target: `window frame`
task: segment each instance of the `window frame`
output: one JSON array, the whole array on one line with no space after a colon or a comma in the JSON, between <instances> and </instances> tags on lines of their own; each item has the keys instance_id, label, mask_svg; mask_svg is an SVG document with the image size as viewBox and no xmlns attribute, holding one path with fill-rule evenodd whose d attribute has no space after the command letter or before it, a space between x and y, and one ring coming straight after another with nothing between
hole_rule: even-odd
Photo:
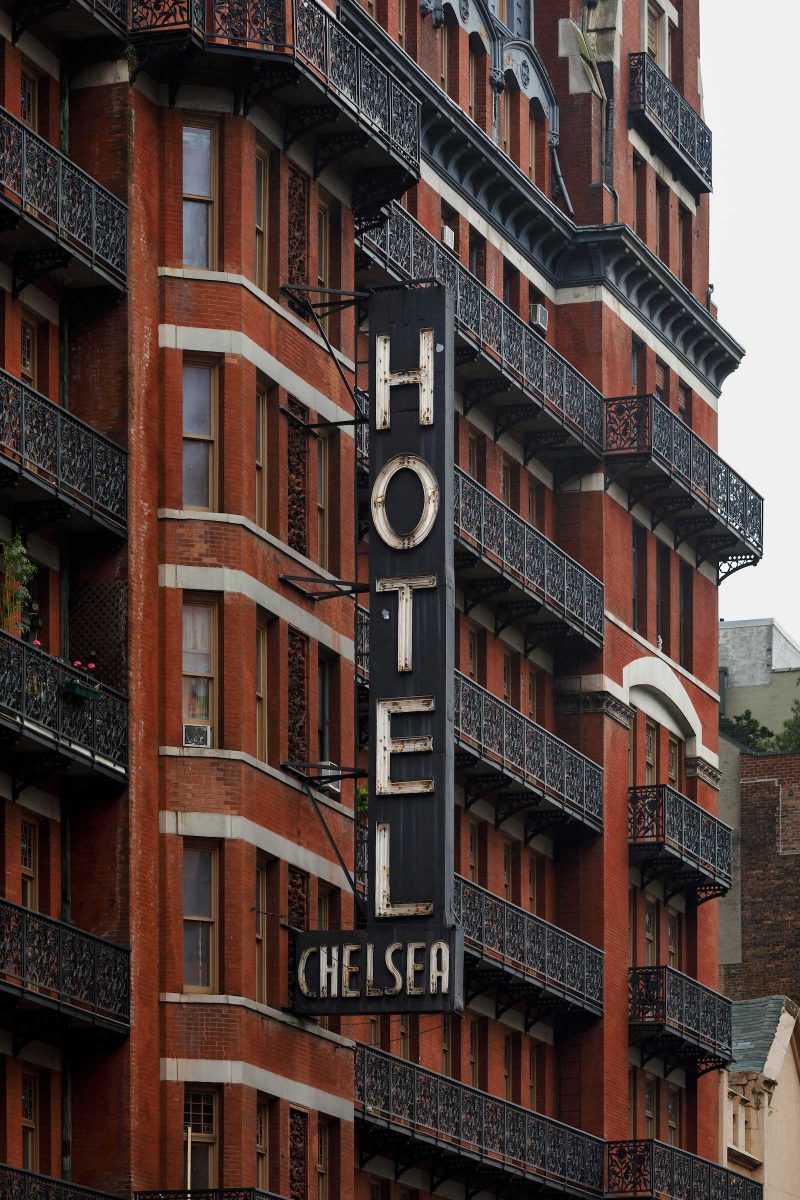
<instances>
[{"instance_id":1,"label":"window frame","mask_svg":"<svg viewBox=\"0 0 800 1200\"><path fill-rule=\"evenodd\" d=\"M181 175L182 195L182 234L181 257L182 265L192 270L200 270L213 271L218 269L218 231L217 227L219 206L219 128L217 122L211 119L184 117L181 123L182 169ZM208 130L210 134L210 192L208 196L185 192L183 183L185 171L185 152L183 142L183 131L187 128L191 128ZM204 265L186 262L185 254L185 206L187 202L205 204L207 209L207 232L208 262Z\"/></svg>"},{"instance_id":2,"label":"window frame","mask_svg":"<svg viewBox=\"0 0 800 1200\"><path fill-rule=\"evenodd\" d=\"M316 471L315 494L316 527L317 535L316 558L318 566L327 571L330 565L330 499L331 495L330 478L330 437L316 434Z\"/></svg>"},{"instance_id":3,"label":"window frame","mask_svg":"<svg viewBox=\"0 0 800 1200\"><path fill-rule=\"evenodd\" d=\"M643 1091L644 1125L644 1137L648 1139L658 1139L659 1135L660 1117L659 1109L660 1099L660 1082L657 1076L645 1072Z\"/></svg>"},{"instance_id":4,"label":"window frame","mask_svg":"<svg viewBox=\"0 0 800 1200\"><path fill-rule=\"evenodd\" d=\"M648 896L646 898L643 917L644 921L644 929L645 967L656 967L660 965L660 928L661 906L659 900Z\"/></svg>"},{"instance_id":5,"label":"window frame","mask_svg":"<svg viewBox=\"0 0 800 1200\"><path fill-rule=\"evenodd\" d=\"M182 658L182 725L194 724L211 726L211 747L216 746L219 740L218 710L219 696L219 646L218 642L219 604L216 599L184 591L181 609L182 625L182 656L186 653L183 638L183 615L186 608L201 608L210 610L209 657L212 669L209 673L187 672L184 667ZM187 716L185 681L194 678L209 680L209 689L208 720Z\"/></svg>"},{"instance_id":6,"label":"window frame","mask_svg":"<svg viewBox=\"0 0 800 1200\"><path fill-rule=\"evenodd\" d=\"M27 816L21 817L20 828L20 869L21 875L20 900L21 906L31 911L38 911L39 899L39 864L40 853L39 822ZM29 828L31 849L30 860L30 867L26 863L24 853L24 829ZM27 901L25 896L27 880L30 888L31 894Z\"/></svg>"},{"instance_id":7,"label":"window frame","mask_svg":"<svg viewBox=\"0 0 800 1200\"><path fill-rule=\"evenodd\" d=\"M268 290L269 207L269 159L270 155L268 147L261 142L257 142L255 156L255 170L254 205L255 209L254 224L255 255L254 266L254 281L257 288L264 292ZM261 172L261 204L258 203L258 177Z\"/></svg>"},{"instance_id":8,"label":"window frame","mask_svg":"<svg viewBox=\"0 0 800 1200\"><path fill-rule=\"evenodd\" d=\"M20 378L23 383L32 390L38 390L38 364L39 322L31 312L27 309L22 312L20 319ZM24 362L23 349L26 331L28 331L30 340L30 365L27 371Z\"/></svg>"},{"instance_id":9,"label":"window frame","mask_svg":"<svg viewBox=\"0 0 800 1200\"><path fill-rule=\"evenodd\" d=\"M259 762L268 762L268 741L269 725L267 700L269 676L268 641L268 624L264 615L258 614L256 620L255 669L255 708L256 730L256 756Z\"/></svg>"},{"instance_id":10,"label":"window frame","mask_svg":"<svg viewBox=\"0 0 800 1200\"><path fill-rule=\"evenodd\" d=\"M185 1151L184 1175L187 1189L194 1190L190 1176L191 1168L191 1146L197 1143L209 1145L209 1188L216 1188L218 1181L218 1132L219 1096L216 1090L210 1087L190 1086L184 1085L184 1096L183 1136ZM212 1099L212 1121L213 1133L191 1133L191 1140L186 1136L191 1126L186 1125L187 1097L192 1094L207 1095Z\"/></svg>"},{"instance_id":11,"label":"window frame","mask_svg":"<svg viewBox=\"0 0 800 1200\"><path fill-rule=\"evenodd\" d=\"M264 385L257 382L255 398L255 439L254 456L255 488L255 519L259 528L266 529L268 517L268 473L266 467L268 460L268 433L269 389Z\"/></svg>"},{"instance_id":12,"label":"window frame","mask_svg":"<svg viewBox=\"0 0 800 1200\"><path fill-rule=\"evenodd\" d=\"M644 752L645 770L645 786L655 786L658 782L658 728L654 722L648 719L645 722L645 748Z\"/></svg>"},{"instance_id":13,"label":"window frame","mask_svg":"<svg viewBox=\"0 0 800 1200\"><path fill-rule=\"evenodd\" d=\"M266 918L267 910L268 863L262 860L256 862L255 887L255 929L256 975L255 998L257 1003L267 1004L268 988L268 957L267 924Z\"/></svg>"},{"instance_id":14,"label":"window frame","mask_svg":"<svg viewBox=\"0 0 800 1200\"><path fill-rule=\"evenodd\" d=\"M256 1188L263 1191L269 1191L269 1102L264 1098L258 1096L256 1104Z\"/></svg>"},{"instance_id":15,"label":"window frame","mask_svg":"<svg viewBox=\"0 0 800 1200\"><path fill-rule=\"evenodd\" d=\"M332 247L331 243L333 224L332 207L329 201L320 195L317 204L316 236L317 240L317 288L321 290L318 298L321 302L325 301L324 290L331 288L332 258ZM318 317L323 330L328 334L330 323L329 315L326 310Z\"/></svg>"},{"instance_id":16,"label":"window frame","mask_svg":"<svg viewBox=\"0 0 800 1200\"><path fill-rule=\"evenodd\" d=\"M317 1200L329 1200L330 1188L330 1122L318 1116L317 1131L317 1147L315 1168Z\"/></svg>"},{"instance_id":17,"label":"window frame","mask_svg":"<svg viewBox=\"0 0 800 1200\"><path fill-rule=\"evenodd\" d=\"M189 354L183 356L181 381L182 385L181 407L182 423L182 479L181 506L185 511L212 512L219 511L219 480L218 457L219 422L219 362ZM209 421L210 431L208 435L187 433L185 429L185 372L187 368L191 370L202 370L209 373ZM185 452L186 444L200 442L209 446L208 476L208 505L193 505L185 502Z\"/></svg>"},{"instance_id":18,"label":"window frame","mask_svg":"<svg viewBox=\"0 0 800 1200\"><path fill-rule=\"evenodd\" d=\"M218 973L218 946L220 911L219 886L219 848L216 844L194 839L185 839L183 847L183 862L182 867L185 880L185 867L187 852L211 854L210 916L186 914L185 883L183 888L181 908L184 952L182 990L184 994L217 994L219 986ZM187 983L185 976L185 941L187 925L209 925L208 958L208 985Z\"/></svg>"},{"instance_id":19,"label":"window frame","mask_svg":"<svg viewBox=\"0 0 800 1200\"><path fill-rule=\"evenodd\" d=\"M38 1071L27 1069L21 1072L20 1103L21 1129L21 1160L23 1170L38 1172L40 1165L40 1075ZM31 1104L32 1114L29 1118L25 1116L25 1099L26 1079L29 1083L31 1090ZM26 1163L26 1152L30 1154Z\"/></svg>"},{"instance_id":20,"label":"window frame","mask_svg":"<svg viewBox=\"0 0 800 1200\"><path fill-rule=\"evenodd\" d=\"M39 94L40 82L42 77L40 73L28 59L23 57L20 64L20 121L34 133L39 133ZM26 79L31 83L31 88L30 92L32 101L30 119L25 114L25 106L23 105L24 83Z\"/></svg>"}]
</instances>

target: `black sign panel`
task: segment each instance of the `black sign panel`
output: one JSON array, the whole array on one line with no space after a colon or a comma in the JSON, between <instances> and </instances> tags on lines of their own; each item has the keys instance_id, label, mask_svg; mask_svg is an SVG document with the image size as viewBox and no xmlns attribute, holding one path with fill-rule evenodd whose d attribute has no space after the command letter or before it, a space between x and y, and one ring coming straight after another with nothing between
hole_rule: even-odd
<instances>
[{"instance_id":1,"label":"black sign panel","mask_svg":"<svg viewBox=\"0 0 800 1200\"><path fill-rule=\"evenodd\" d=\"M370 624L368 912L366 931L299 934L297 944L298 981L296 1007L300 1012L453 1011L462 1009L463 934L455 925L453 909L454 773L453 685L454 669L453 462L454 425L453 314L450 295L442 286L380 292L370 300Z\"/></svg>"}]
</instances>

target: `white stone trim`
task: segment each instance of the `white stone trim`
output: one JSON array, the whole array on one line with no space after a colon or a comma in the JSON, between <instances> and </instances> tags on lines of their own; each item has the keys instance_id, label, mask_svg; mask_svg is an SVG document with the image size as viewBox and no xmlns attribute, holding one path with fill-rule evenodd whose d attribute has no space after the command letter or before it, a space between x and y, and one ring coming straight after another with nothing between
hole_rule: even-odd
<instances>
[{"instance_id":1,"label":"white stone trim","mask_svg":"<svg viewBox=\"0 0 800 1200\"><path fill-rule=\"evenodd\" d=\"M159 831L163 835L220 840L242 841L317 877L338 888L349 891L350 885L344 873L338 864L297 843L242 816L212 812L193 812L162 810L159 814Z\"/></svg>"},{"instance_id":2,"label":"white stone trim","mask_svg":"<svg viewBox=\"0 0 800 1200\"><path fill-rule=\"evenodd\" d=\"M160 564L159 569L159 587L174 589L243 595L278 618L285 620L307 636L320 642L337 655L352 662L355 654L354 640L333 630L326 624L244 571L226 567L211 567L174 564Z\"/></svg>"},{"instance_id":3,"label":"white stone trim","mask_svg":"<svg viewBox=\"0 0 800 1200\"><path fill-rule=\"evenodd\" d=\"M242 1060L216 1059L162 1058L160 1062L160 1077L162 1081L244 1086L344 1121L353 1121L354 1109L352 1101L278 1074Z\"/></svg>"},{"instance_id":4,"label":"white stone trim","mask_svg":"<svg viewBox=\"0 0 800 1200\"><path fill-rule=\"evenodd\" d=\"M710 697L715 703L719 703L720 697L718 692L706 684L687 669L660 650L616 615L606 609L605 614L606 619L630 636L636 642L648 651L648 655L661 662L674 673L688 680L693 685Z\"/></svg>"}]
</instances>

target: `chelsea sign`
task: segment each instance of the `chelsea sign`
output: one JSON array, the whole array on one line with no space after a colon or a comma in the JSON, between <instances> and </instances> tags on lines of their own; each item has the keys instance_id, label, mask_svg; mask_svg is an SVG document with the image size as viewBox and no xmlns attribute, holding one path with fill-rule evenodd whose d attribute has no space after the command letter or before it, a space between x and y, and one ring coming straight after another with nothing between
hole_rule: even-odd
<instances>
[{"instance_id":1,"label":"chelsea sign","mask_svg":"<svg viewBox=\"0 0 800 1200\"><path fill-rule=\"evenodd\" d=\"M447 290L437 287L380 292L370 300L370 569L368 915L365 930L304 932L296 940L296 1009L311 1014L405 1011L460 1011L463 1006L463 934L454 921L453 673L454 667L453 472L453 311Z\"/></svg>"}]
</instances>

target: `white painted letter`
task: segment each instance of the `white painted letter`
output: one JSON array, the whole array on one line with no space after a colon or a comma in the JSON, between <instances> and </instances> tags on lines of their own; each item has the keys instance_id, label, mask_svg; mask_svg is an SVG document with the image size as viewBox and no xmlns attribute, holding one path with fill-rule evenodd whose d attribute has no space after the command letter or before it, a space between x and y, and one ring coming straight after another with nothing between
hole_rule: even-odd
<instances>
[{"instance_id":1,"label":"white painted letter","mask_svg":"<svg viewBox=\"0 0 800 1200\"><path fill-rule=\"evenodd\" d=\"M320 947L320 997L325 998L329 996L333 998L338 996L338 982L339 948L336 944L329 947L324 946ZM328 950L330 950L330 966L328 959Z\"/></svg>"},{"instance_id":2,"label":"white painted letter","mask_svg":"<svg viewBox=\"0 0 800 1200\"><path fill-rule=\"evenodd\" d=\"M429 576L413 577L385 578L377 580L376 589L379 593L393 591L398 592L397 669L399 673L412 672L412 637L413 625L412 618L413 590L436 588L437 578L434 574Z\"/></svg>"},{"instance_id":3,"label":"white painted letter","mask_svg":"<svg viewBox=\"0 0 800 1200\"><path fill-rule=\"evenodd\" d=\"M437 479L430 466L419 456L412 454L399 454L388 460L381 469L375 481L371 498L371 509L375 529L385 544L396 550L411 549L419 545L431 532L438 512L440 496ZM408 534L398 534L390 523L386 511L386 495L389 485L395 474L404 469L412 471L420 481L423 493L423 503L422 512L416 526Z\"/></svg>"},{"instance_id":4,"label":"white painted letter","mask_svg":"<svg viewBox=\"0 0 800 1200\"><path fill-rule=\"evenodd\" d=\"M298 966L298 984L303 995L310 998L316 998L317 994L316 991L310 990L307 984L305 975L307 963L310 956L319 952L319 948L315 946L310 946L305 949L300 958Z\"/></svg>"},{"instance_id":5,"label":"white painted letter","mask_svg":"<svg viewBox=\"0 0 800 1200\"><path fill-rule=\"evenodd\" d=\"M408 942L406 953L406 990L408 996L419 996L424 995L424 988L415 985L415 974L424 972L424 964L416 961L416 952L420 950L424 951L427 943L421 942Z\"/></svg>"},{"instance_id":6,"label":"white painted letter","mask_svg":"<svg viewBox=\"0 0 800 1200\"><path fill-rule=\"evenodd\" d=\"M351 978L357 975L360 971L360 965L351 963L351 955L355 952L356 954L360 952L361 948L360 944L344 944L342 954L342 998L358 998L360 995L360 989L351 989L350 984Z\"/></svg>"},{"instance_id":7,"label":"white painted letter","mask_svg":"<svg viewBox=\"0 0 800 1200\"><path fill-rule=\"evenodd\" d=\"M369 997L377 997L383 995L383 989L374 987L374 943L366 943L366 995Z\"/></svg>"},{"instance_id":8,"label":"white painted letter","mask_svg":"<svg viewBox=\"0 0 800 1200\"><path fill-rule=\"evenodd\" d=\"M387 969L394 979L394 985L385 989L385 995L390 996L398 995L401 990L403 982L401 973L398 969L393 960L394 956L398 950L402 950L402 944L399 942L395 942L388 945L385 952L385 964Z\"/></svg>"},{"instance_id":9,"label":"white painted letter","mask_svg":"<svg viewBox=\"0 0 800 1200\"><path fill-rule=\"evenodd\" d=\"M398 385L419 385L419 425L433 425L433 370L434 330L420 330L419 367L393 373L390 369L390 337L386 335L376 336L376 430L390 429L390 389Z\"/></svg>"},{"instance_id":10,"label":"white painted letter","mask_svg":"<svg viewBox=\"0 0 800 1200\"><path fill-rule=\"evenodd\" d=\"M376 823L376 850L375 883L376 887L375 910L376 917L414 917L429 916L433 911L433 901L423 900L393 904L391 898L390 873L390 827L388 823ZM387 991L386 994L396 994Z\"/></svg>"},{"instance_id":11,"label":"white painted letter","mask_svg":"<svg viewBox=\"0 0 800 1200\"><path fill-rule=\"evenodd\" d=\"M394 795L428 793L433 792L433 778L396 781L391 780L391 755L395 753L423 753L433 751L433 739L431 735L391 737L391 718L393 714L425 713L434 711L434 697L405 697L377 700L376 705L376 794L381 795Z\"/></svg>"},{"instance_id":12,"label":"white painted letter","mask_svg":"<svg viewBox=\"0 0 800 1200\"><path fill-rule=\"evenodd\" d=\"M443 995L449 994L449 975L450 971L449 946L446 941L435 941L431 946L429 966L429 995L436 995L441 981L441 990Z\"/></svg>"}]
</instances>

